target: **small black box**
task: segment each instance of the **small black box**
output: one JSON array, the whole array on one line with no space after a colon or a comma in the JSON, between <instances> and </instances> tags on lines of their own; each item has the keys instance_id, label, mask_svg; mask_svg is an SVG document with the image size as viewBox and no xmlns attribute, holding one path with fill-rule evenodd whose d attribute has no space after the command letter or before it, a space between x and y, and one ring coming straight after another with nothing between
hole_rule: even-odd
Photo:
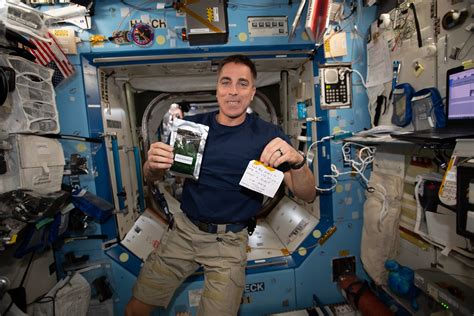
<instances>
[{"instance_id":1,"label":"small black box","mask_svg":"<svg viewBox=\"0 0 474 316\"><path fill-rule=\"evenodd\" d=\"M226 0L203 0L187 4L185 8L186 14L186 18L187 34L190 46L223 44L227 43L229 32L228 25L227 2Z\"/></svg>"},{"instance_id":2,"label":"small black box","mask_svg":"<svg viewBox=\"0 0 474 316\"><path fill-rule=\"evenodd\" d=\"M456 233L470 239L474 239L474 162L470 161L469 162L465 162L457 166L457 193L456 197L457 199L457 222Z\"/></svg>"}]
</instances>

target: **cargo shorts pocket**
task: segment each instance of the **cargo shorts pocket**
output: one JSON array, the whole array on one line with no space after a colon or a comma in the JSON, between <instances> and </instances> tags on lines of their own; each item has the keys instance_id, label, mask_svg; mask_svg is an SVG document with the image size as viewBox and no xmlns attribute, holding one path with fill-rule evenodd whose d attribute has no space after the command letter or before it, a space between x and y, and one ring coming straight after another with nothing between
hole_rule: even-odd
<instances>
[{"instance_id":1,"label":"cargo shorts pocket","mask_svg":"<svg viewBox=\"0 0 474 316\"><path fill-rule=\"evenodd\" d=\"M224 260L232 263L233 264L240 263L240 265L245 265L247 258L247 252L248 236L240 233L227 233L221 236L218 245L219 256Z\"/></svg>"},{"instance_id":2,"label":"cargo shorts pocket","mask_svg":"<svg viewBox=\"0 0 474 316\"><path fill-rule=\"evenodd\" d=\"M245 284L245 267L231 267L230 277L231 281L231 285L229 291L231 299L230 303L230 307L231 313L237 313L240 306L243 293Z\"/></svg>"},{"instance_id":3,"label":"cargo shorts pocket","mask_svg":"<svg viewBox=\"0 0 474 316\"><path fill-rule=\"evenodd\" d=\"M152 252L154 253L158 253L163 254L166 250L168 246L168 241L170 238L170 236L174 234L176 229L176 228L174 225L173 228L169 229L167 229L161 238L158 247Z\"/></svg>"},{"instance_id":4,"label":"cargo shorts pocket","mask_svg":"<svg viewBox=\"0 0 474 316\"><path fill-rule=\"evenodd\" d=\"M230 278L234 285L237 287L243 288L245 284L245 267L231 267L230 272Z\"/></svg>"}]
</instances>

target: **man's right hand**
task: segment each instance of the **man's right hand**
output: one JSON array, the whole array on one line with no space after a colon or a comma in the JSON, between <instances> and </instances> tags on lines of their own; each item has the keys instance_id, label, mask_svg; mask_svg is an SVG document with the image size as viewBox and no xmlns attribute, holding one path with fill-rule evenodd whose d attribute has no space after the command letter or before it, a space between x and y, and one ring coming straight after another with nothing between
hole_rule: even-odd
<instances>
[{"instance_id":1,"label":"man's right hand","mask_svg":"<svg viewBox=\"0 0 474 316\"><path fill-rule=\"evenodd\" d=\"M157 180L163 176L165 170L170 168L174 161L173 147L167 144L160 142L152 143L148 152L148 157L145 163L144 168L144 173L146 178L153 181Z\"/></svg>"}]
</instances>

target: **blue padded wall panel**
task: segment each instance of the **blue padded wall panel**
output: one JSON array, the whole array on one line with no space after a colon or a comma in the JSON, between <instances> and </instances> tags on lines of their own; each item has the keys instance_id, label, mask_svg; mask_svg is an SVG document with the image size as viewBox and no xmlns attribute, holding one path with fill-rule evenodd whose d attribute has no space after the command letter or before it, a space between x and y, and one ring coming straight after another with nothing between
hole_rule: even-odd
<instances>
[{"instance_id":1,"label":"blue padded wall panel","mask_svg":"<svg viewBox=\"0 0 474 316\"><path fill-rule=\"evenodd\" d=\"M89 127L87 118L85 94L83 80L83 74L81 66L75 65L76 73L71 77L62 82L56 89L56 102L59 115L61 134L73 135L87 137L89 136Z\"/></svg>"},{"instance_id":2,"label":"blue padded wall panel","mask_svg":"<svg viewBox=\"0 0 474 316\"><path fill-rule=\"evenodd\" d=\"M287 45L300 46L308 49L314 46L310 41L304 31L302 22L300 21L294 37L290 42L286 36L249 37L247 26L247 16L287 16L289 31L295 17L299 2L290 5L285 1L259 1L257 6L251 3L242 2L238 4L229 4L228 11L229 37L228 43L223 45L207 45L190 47L188 42L180 39L181 30L185 25L185 15L178 15L174 8L156 10L153 3L137 1L127 1L132 5L128 6L119 2L107 0L95 3L95 15L93 19L93 29L80 35L83 40L88 40L87 34L98 34L110 37L115 30L130 30L130 20L155 21L152 25L166 25L165 28L155 28L154 42L150 47L142 48L133 44L117 45L108 41L90 47L90 51L96 57L114 55L137 55L160 54L169 49L185 53L199 52L204 53L210 49L224 51L230 47L237 51L253 50L263 47L275 49L275 45L283 46ZM87 52L86 47L80 47L83 52ZM303 11L302 18L304 19L307 11ZM140 10L134 9L141 5ZM172 50L166 53L174 54ZM90 45L84 42L83 46Z\"/></svg>"},{"instance_id":3,"label":"blue padded wall panel","mask_svg":"<svg viewBox=\"0 0 474 316\"><path fill-rule=\"evenodd\" d=\"M356 273L360 276L364 276L358 255L360 252L360 241L362 225L362 220L347 222L336 225L337 229L335 233L321 246L316 249L311 256L309 256L295 272L295 283L297 299L297 308L304 308L313 305L313 295L316 295L323 304L327 304L340 302L344 300L332 279L332 259L341 257L341 252L350 256L356 256Z\"/></svg>"}]
</instances>

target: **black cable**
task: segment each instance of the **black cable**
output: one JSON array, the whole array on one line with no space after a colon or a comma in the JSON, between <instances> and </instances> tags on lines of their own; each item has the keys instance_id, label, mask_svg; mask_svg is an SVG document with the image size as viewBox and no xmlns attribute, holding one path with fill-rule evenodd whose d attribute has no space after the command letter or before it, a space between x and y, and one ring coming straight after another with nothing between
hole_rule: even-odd
<instances>
[{"instance_id":1,"label":"black cable","mask_svg":"<svg viewBox=\"0 0 474 316\"><path fill-rule=\"evenodd\" d=\"M152 185L151 186L151 190L153 197L155 201L159 206L165 215L168 223L168 229L172 229L173 228L174 220L173 214L170 212L168 204L164 195L160 190L158 186Z\"/></svg>"},{"instance_id":2,"label":"black cable","mask_svg":"<svg viewBox=\"0 0 474 316\"><path fill-rule=\"evenodd\" d=\"M473 34L474 34L472 31L468 38L464 43L462 47L460 49L457 56L457 60L461 60L465 58L469 54L470 50L474 47L474 45L471 45L467 52L461 58L461 53L464 49L466 45L466 43L470 42L470 40Z\"/></svg>"},{"instance_id":3,"label":"black cable","mask_svg":"<svg viewBox=\"0 0 474 316\"><path fill-rule=\"evenodd\" d=\"M351 11L349 15L345 17L342 17L341 20L343 21L347 20L355 13L357 9L357 5L355 1L352 1L351 4Z\"/></svg>"},{"instance_id":4,"label":"black cable","mask_svg":"<svg viewBox=\"0 0 474 316\"><path fill-rule=\"evenodd\" d=\"M33 251L26 268L19 286L19 288L23 286L24 283L28 272L34 257L35 253L34 251ZM13 298L11 296L11 302L9 305L3 313L6 316L8 312L11 308L13 306L14 302Z\"/></svg>"},{"instance_id":5,"label":"black cable","mask_svg":"<svg viewBox=\"0 0 474 316\"><path fill-rule=\"evenodd\" d=\"M103 138L95 138L79 136L75 135L59 134L43 134L40 136L55 139L62 139L66 140L77 141L93 143L102 144L103 142ZM17 134L21 134L23 133L19 133Z\"/></svg>"},{"instance_id":6,"label":"black cable","mask_svg":"<svg viewBox=\"0 0 474 316\"><path fill-rule=\"evenodd\" d=\"M72 275L69 280L68 280L60 287L56 290L53 296L44 296L40 297L34 301L34 303L45 304L43 303L48 303L52 302L53 303L52 308L53 306L53 315L51 316L55 316L55 300L58 292L61 290L71 282L73 275ZM44 300L47 299L49 300Z\"/></svg>"},{"instance_id":7,"label":"black cable","mask_svg":"<svg viewBox=\"0 0 474 316\"><path fill-rule=\"evenodd\" d=\"M417 35L418 47L420 48L422 47L422 43L421 32L419 23L417 15L416 10L414 3L410 3L410 6L408 6L412 9L414 17L415 24Z\"/></svg>"},{"instance_id":8,"label":"black cable","mask_svg":"<svg viewBox=\"0 0 474 316\"><path fill-rule=\"evenodd\" d=\"M40 304L50 303L52 302L53 311L53 315L51 316L55 316L55 298L56 294L53 296L44 296L34 302ZM44 299L48 299L49 300L44 300Z\"/></svg>"},{"instance_id":9,"label":"black cable","mask_svg":"<svg viewBox=\"0 0 474 316\"><path fill-rule=\"evenodd\" d=\"M352 10L350 14L346 17L343 17L342 20L344 21L350 18L355 12L355 10Z\"/></svg>"},{"instance_id":10,"label":"black cable","mask_svg":"<svg viewBox=\"0 0 474 316\"><path fill-rule=\"evenodd\" d=\"M5 316L6 316L9 311L13 305L14 302L12 298L11 300L11 303L9 305L3 313Z\"/></svg>"},{"instance_id":11,"label":"black cable","mask_svg":"<svg viewBox=\"0 0 474 316\"><path fill-rule=\"evenodd\" d=\"M4 70L0 66L0 106L2 106L5 102L7 98L9 90L8 83L8 79L6 74Z\"/></svg>"},{"instance_id":12,"label":"black cable","mask_svg":"<svg viewBox=\"0 0 474 316\"><path fill-rule=\"evenodd\" d=\"M344 21L347 20L355 13L356 9L356 7L353 7L351 10L350 14L346 17L344 17L340 20Z\"/></svg>"}]
</instances>

